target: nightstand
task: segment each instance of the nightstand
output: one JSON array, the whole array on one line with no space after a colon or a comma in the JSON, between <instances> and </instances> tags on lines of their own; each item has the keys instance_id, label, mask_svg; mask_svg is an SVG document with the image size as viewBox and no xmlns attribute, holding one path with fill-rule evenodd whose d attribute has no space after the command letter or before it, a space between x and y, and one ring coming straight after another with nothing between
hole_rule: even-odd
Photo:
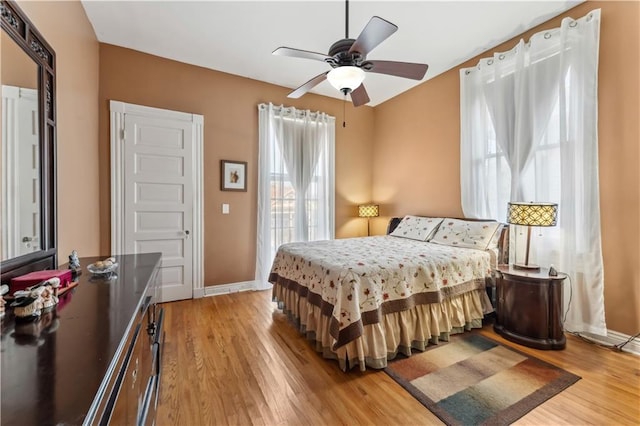
<instances>
[{"instance_id":1,"label":"nightstand","mask_svg":"<svg viewBox=\"0 0 640 426\"><path fill-rule=\"evenodd\" d=\"M496 270L498 276L497 287L496 321L494 325L494 331L509 340L530 347L547 350L552 349L565 349L566 341L562 327L562 319L563 301L562 284L568 275L559 272L557 276L548 276L548 268L542 268L538 271L532 271L517 269L512 266L501 265Z\"/></svg>"}]
</instances>

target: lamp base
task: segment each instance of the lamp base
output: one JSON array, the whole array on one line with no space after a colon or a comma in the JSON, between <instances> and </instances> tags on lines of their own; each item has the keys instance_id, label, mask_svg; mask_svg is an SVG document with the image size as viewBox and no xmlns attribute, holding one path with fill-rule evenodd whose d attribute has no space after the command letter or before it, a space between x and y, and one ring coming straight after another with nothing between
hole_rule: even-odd
<instances>
[{"instance_id":1,"label":"lamp base","mask_svg":"<svg viewBox=\"0 0 640 426\"><path fill-rule=\"evenodd\" d=\"M535 264L526 264L516 263L512 265L515 269L519 269L531 271L538 271L540 270L540 266Z\"/></svg>"}]
</instances>

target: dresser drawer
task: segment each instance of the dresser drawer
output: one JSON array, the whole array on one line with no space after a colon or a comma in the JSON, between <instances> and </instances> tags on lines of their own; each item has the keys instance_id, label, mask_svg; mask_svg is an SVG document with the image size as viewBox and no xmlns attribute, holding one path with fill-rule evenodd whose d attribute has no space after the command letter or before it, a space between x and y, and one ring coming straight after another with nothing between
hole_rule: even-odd
<instances>
[{"instance_id":1,"label":"dresser drawer","mask_svg":"<svg viewBox=\"0 0 640 426\"><path fill-rule=\"evenodd\" d=\"M143 298L139 309L134 317L134 329L127 341L114 375L115 379L112 383L110 393L99 424L126 425L134 425L139 423L142 414L145 409L146 388L150 379L157 376L158 366L158 358L156 345L156 326L154 322L155 305L153 305L151 295ZM155 407L154 405L151 418L155 418Z\"/></svg>"},{"instance_id":2,"label":"dresser drawer","mask_svg":"<svg viewBox=\"0 0 640 426\"><path fill-rule=\"evenodd\" d=\"M135 330L134 336L127 349L122 366L118 374L106 407L105 414L100 423L105 424L111 423L121 425L135 424L137 415L137 400L139 392L139 386L141 343L144 339L140 337L141 326L139 323Z\"/></svg>"}]
</instances>

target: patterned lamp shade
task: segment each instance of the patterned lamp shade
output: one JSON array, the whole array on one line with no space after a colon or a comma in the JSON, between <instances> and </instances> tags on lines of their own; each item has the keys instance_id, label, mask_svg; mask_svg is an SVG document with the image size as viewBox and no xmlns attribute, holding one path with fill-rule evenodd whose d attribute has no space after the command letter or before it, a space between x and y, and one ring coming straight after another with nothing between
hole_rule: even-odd
<instances>
[{"instance_id":1,"label":"patterned lamp shade","mask_svg":"<svg viewBox=\"0 0 640 426\"><path fill-rule=\"evenodd\" d=\"M379 205L371 204L367 204L369 205L361 205L359 206L358 215L360 217L370 218L371 217L378 217L379 215Z\"/></svg>"},{"instance_id":2,"label":"patterned lamp shade","mask_svg":"<svg viewBox=\"0 0 640 426\"><path fill-rule=\"evenodd\" d=\"M509 224L532 226L555 226L557 223L557 213L558 205L554 203L540 203L532 202L528 203L522 202L511 202L508 206L508 216L507 220Z\"/></svg>"}]
</instances>

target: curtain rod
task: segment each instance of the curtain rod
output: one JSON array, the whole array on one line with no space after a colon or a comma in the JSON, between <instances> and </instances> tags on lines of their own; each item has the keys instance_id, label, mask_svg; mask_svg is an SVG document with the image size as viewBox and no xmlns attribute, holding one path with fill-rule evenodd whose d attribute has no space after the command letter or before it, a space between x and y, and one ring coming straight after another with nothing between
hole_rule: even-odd
<instances>
[{"instance_id":1,"label":"curtain rod","mask_svg":"<svg viewBox=\"0 0 640 426\"><path fill-rule=\"evenodd\" d=\"M515 53L520 42L527 46L530 46L532 40L542 37L547 40L560 33L563 25L566 25L570 28L575 28L580 23L589 22L595 18L599 21L600 19L601 9L598 8L581 17L576 19L569 17L563 18L561 25L554 28L540 31L531 35L528 41L525 43L523 38L513 47L506 51L502 52L494 52L493 56L481 58L475 66L471 67L461 68L460 70L465 72L465 75L480 69L482 65L487 66L493 65L495 56L497 55L499 60L505 59L509 55ZM568 21L568 25L564 23Z\"/></svg>"},{"instance_id":2,"label":"curtain rod","mask_svg":"<svg viewBox=\"0 0 640 426\"><path fill-rule=\"evenodd\" d=\"M326 115L327 119L331 120L335 120L335 117L323 112L319 111L314 111L298 109L294 107L286 107L282 105L277 106L270 103L266 104L262 103L258 105L258 110L263 110L270 106L271 106L274 112L288 112L295 111L296 118L300 118L306 116L313 118L317 116L322 114Z\"/></svg>"}]
</instances>

